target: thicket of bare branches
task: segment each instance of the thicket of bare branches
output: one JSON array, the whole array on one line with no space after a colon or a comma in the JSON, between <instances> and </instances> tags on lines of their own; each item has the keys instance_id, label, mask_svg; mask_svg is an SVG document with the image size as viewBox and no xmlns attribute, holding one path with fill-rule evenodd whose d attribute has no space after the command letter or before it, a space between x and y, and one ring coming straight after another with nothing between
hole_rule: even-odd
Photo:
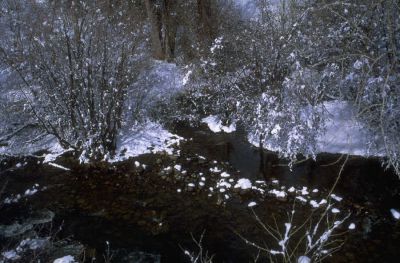
<instances>
[{"instance_id":1,"label":"thicket of bare branches","mask_svg":"<svg viewBox=\"0 0 400 263\"><path fill-rule=\"evenodd\" d=\"M31 112L45 130L56 137L64 147L70 147L86 151L86 155L92 159L97 159L115 150L117 134L122 125L122 114L127 92L135 81L137 68L141 54L138 54L142 32L140 20L136 18L127 4L108 6L106 1L66 1L60 2L2 1L2 39L0 47L1 60L20 80L16 87L25 100L25 108Z\"/></svg>"}]
</instances>

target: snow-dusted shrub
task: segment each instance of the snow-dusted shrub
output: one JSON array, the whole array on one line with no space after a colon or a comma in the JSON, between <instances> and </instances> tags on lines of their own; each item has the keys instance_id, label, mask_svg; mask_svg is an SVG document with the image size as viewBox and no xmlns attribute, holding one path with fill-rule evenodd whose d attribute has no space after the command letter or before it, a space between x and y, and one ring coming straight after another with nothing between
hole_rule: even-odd
<instances>
[{"instance_id":1,"label":"snow-dusted shrub","mask_svg":"<svg viewBox=\"0 0 400 263\"><path fill-rule=\"evenodd\" d=\"M288 220L282 227L275 224L275 226L267 224L260 219L253 209L251 209L256 220L265 233L267 239L272 238L276 243L271 244L265 241L261 243L254 242L237 232L235 233L244 240L246 244L255 248L269 259L269 262L320 262L339 250L345 241L341 238L346 231L340 229L351 214L348 214L340 218L336 217L336 211L330 203L324 208L316 210L321 214L314 217L315 211L299 225L295 225L296 217L296 210L294 205L292 210L288 212ZM349 229L353 229L352 225Z\"/></svg>"},{"instance_id":2,"label":"snow-dusted shrub","mask_svg":"<svg viewBox=\"0 0 400 263\"><path fill-rule=\"evenodd\" d=\"M1 26L3 30L0 45L0 60L19 77L18 91L25 96L25 105L46 132L55 136L63 146L83 150L90 159L99 159L106 153L114 151L118 132L123 123L123 112L126 97L136 77L136 67L139 57L136 52L141 30L140 24L131 19L129 4L108 6L105 1L74 1L71 6L66 2L28 1L2 1Z\"/></svg>"}]
</instances>

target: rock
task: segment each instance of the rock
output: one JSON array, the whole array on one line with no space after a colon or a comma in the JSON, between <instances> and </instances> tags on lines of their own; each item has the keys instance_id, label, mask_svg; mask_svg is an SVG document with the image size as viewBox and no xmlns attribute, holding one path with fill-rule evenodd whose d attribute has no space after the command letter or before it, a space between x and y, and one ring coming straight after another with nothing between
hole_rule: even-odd
<instances>
[{"instance_id":1,"label":"rock","mask_svg":"<svg viewBox=\"0 0 400 263\"><path fill-rule=\"evenodd\" d=\"M54 217L54 213L52 211L48 210L38 211L32 218L27 219L24 223L20 224L19 223L15 223L11 225L0 225L0 236L6 237L12 237L21 235L33 229L34 226L37 225L48 223L52 221Z\"/></svg>"},{"instance_id":2,"label":"rock","mask_svg":"<svg viewBox=\"0 0 400 263\"><path fill-rule=\"evenodd\" d=\"M160 263L161 261L161 257L160 255L152 254L145 252L138 251L136 252L132 252L129 254L124 258L124 262L149 262Z\"/></svg>"},{"instance_id":3,"label":"rock","mask_svg":"<svg viewBox=\"0 0 400 263\"><path fill-rule=\"evenodd\" d=\"M179 156L173 155L168 155L169 159L173 161L173 162L177 161L178 157Z\"/></svg>"},{"instance_id":4,"label":"rock","mask_svg":"<svg viewBox=\"0 0 400 263\"><path fill-rule=\"evenodd\" d=\"M17 223L10 225L0 225L0 236L6 237L6 238L18 236L23 234L27 232L28 231L33 229L33 224L26 223L22 224Z\"/></svg>"},{"instance_id":5,"label":"rock","mask_svg":"<svg viewBox=\"0 0 400 263\"><path fill-rule=\"evenodd\" d=\"M63 256L65 257L58 258L53 261L53 263L74 263L76 262L73 256L67 255L69 256Z\"/></svg>"},{"instance_id":6,"label":"rock","mask_svg":"<svg viewBox=\"0 0 400 263\"><path fill-rule=\"evenodd\" d=\"M297 261L297 263L311 263L311 259L309 257L305 256L300 256Z\"/></svg>"},{"instance_id":7,"label":"rock","mask_svg":"<svg viewBox=\"0 0 400 263\"><path fill-rule=\"evenodd\" d=\"M187 191L191 192L192 191L195 189L195 185L193 183L189 183L187 186Z\"/></svg>"},{"instance_id":8,"label":"rock","mask_svg":"<svg viewBox=\"0 0 400 263\"><path fill-rule=\"evenodd\" d=\"M84 249L84 246L78 242L71 243L67 243L67 241L59 241L58 243L57 241L57 246L53 247L53 248L50 252L50 258L52 258L56 259L62 257L66 255L70 255L74 257L79 258L79 257Z\"/></svg>"},{"instance_id":9,"label":"rock","mask_svg":"<svg viewBox=\"0 0 400 263\"><path fill-rule=\"evenodd\" d=\"M273 178L271 182L271 185L276 186L280 185L279 184L279 181L278 180Z\"/></svg>"},{"instance_id":10,"label":"rock","mask_svg":"<svg viewBox=\"0 0 400 263\"><path fill-rule=\"evenodd\" d=\"M35 216L30 219L30 223L34 225L48 223L54 220L55 213L49 210L43 210L38 212L37 213Z\"/></svg>"}]
</instances>

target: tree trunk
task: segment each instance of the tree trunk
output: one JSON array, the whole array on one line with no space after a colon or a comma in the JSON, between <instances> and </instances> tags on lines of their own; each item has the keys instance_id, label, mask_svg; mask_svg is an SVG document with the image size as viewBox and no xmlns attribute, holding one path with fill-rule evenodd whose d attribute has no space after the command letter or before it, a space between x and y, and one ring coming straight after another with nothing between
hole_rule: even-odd
<instances>
[{"instance_id":1,"label":"tree trunk","mask_svg":"<svg viewBox=\"0 0 400 263\"><path fill-rule=\"evenodd\" d=\"M171 60L174 58L175 48L175 43L177 27L176 14L176 0L145 0L147 14L151 27L151 33L152 49L154 58L162 60Z\"/></svg>"},{"instance_id":2,"label":"tree trunk","mask_svg":"<svg viewBox=\"0 0 400 263\"><path fill-rule=\"evenodd\" d=\"M199 39L205 41L203 40L209 41L214 39L215 37L215 31L214 27L216 23L213 20L212 7L211 0L197 0L197 10L199 18Z\"/></svg>"}]
</instances>

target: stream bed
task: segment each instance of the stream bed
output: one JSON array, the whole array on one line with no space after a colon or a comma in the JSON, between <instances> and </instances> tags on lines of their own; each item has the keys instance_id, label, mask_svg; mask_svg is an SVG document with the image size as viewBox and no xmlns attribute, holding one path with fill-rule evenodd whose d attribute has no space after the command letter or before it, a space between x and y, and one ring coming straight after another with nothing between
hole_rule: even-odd
<instances>
[{"instance_id":1,"label":"stream bed","mask_svg":"<svg viewBox=\"0 0 400 263\"><path fill-rule=\"evenodd\" d=\"M42 257L52 262L56 257L75 253L76 259L87 262L189 262L190 255L207 254L213 257L213 262L259 262L269 262L271 253L274 260L281 262L282 239L290 255L290 261L295 262L302 255L318 260L330 262L398 262L400 254L400 223L392 217L390 209L400 209L400 183L395 174L382 168L378 159L350 156L341 174L345 156L321 153L315 161L308 160L295 165L290 169L285 161L278 158L274 153L266 152L262 154L248 143L240 131L230 134L210 132L206 127L192 128L181 124L174 127L174 132L185 138L172 154L147 154L119 163L93 166L77 164L74 157L68 154L58 159L57 163L73 169L66 171L44 164L36 157L6 158L1 162L0 185L1 194L0 217L0 251L12 251L30 230L31 235L51 237L48 246L55 249ZM317 243L332 226L334 231L327 242L320 248ZM314 249L307 249L308 235L315 229L315 235L310 238ZM38 214L52 215L50 220L36 219ZM20 227L12 234L7 234L17 222ZM29 254L33 260L38 257L31 248ZM287 240L285 233L289 228L293 233ZM340 177L336 187L332 188L340 172ZM17 262L22 259L10 260L4 262ZM263 249L271 252L263 254Z\"/></svg>"}]
</instances>

